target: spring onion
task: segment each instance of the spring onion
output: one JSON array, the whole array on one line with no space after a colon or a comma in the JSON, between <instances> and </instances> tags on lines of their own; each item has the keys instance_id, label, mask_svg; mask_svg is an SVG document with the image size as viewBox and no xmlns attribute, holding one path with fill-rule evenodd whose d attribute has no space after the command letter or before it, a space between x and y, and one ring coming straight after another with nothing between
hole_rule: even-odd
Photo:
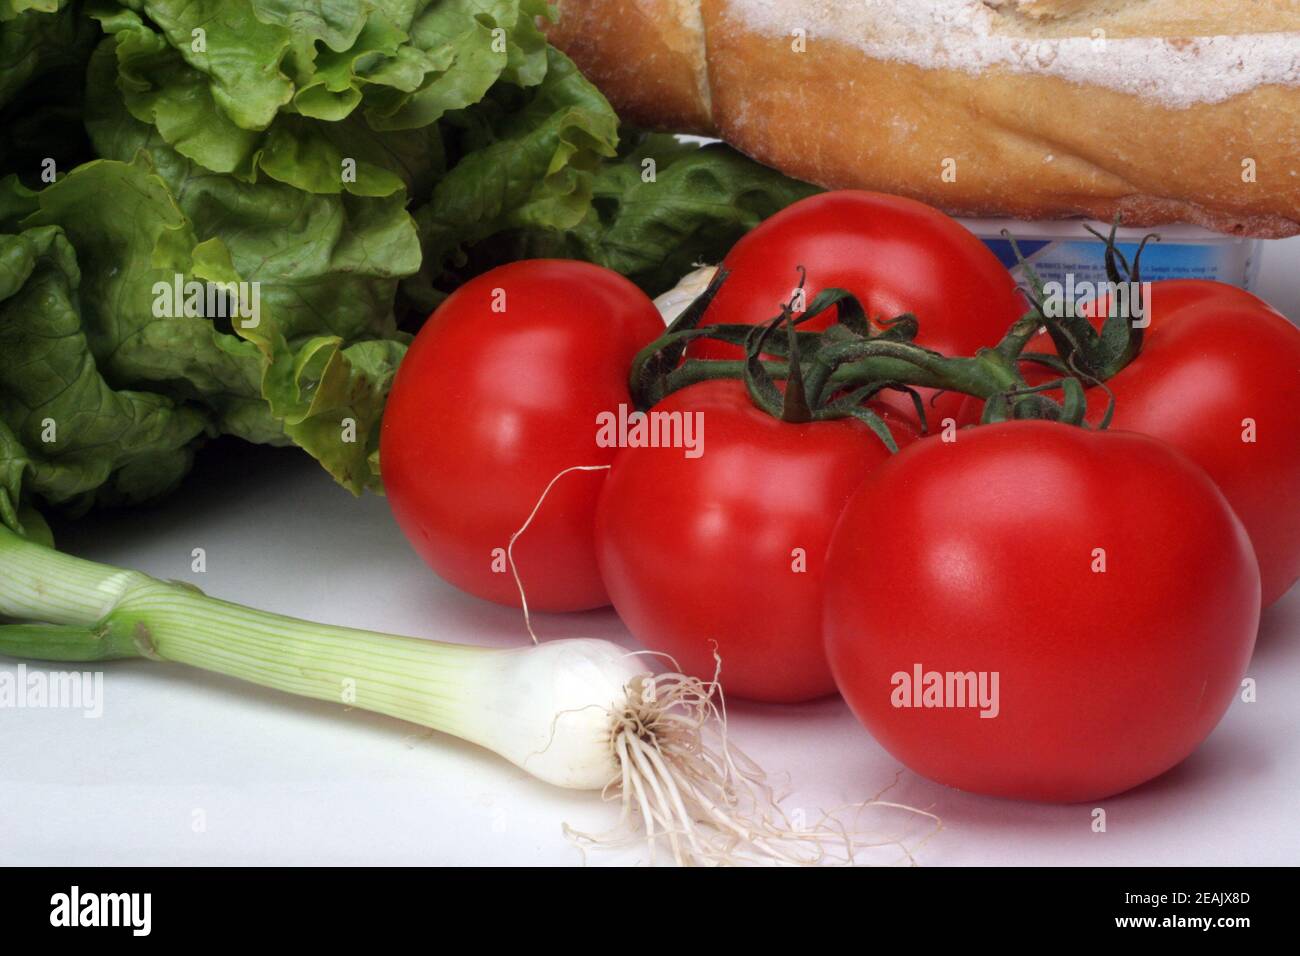
<instances>
[{"instance_id":1,"label":"spring onion","mask_svg":"<svg viewBox=\"0 0 1300 956\"><path fill-rule=\"evenodd\" d=\"M638 835L668 844L676 863L718 863L760 859L785 863L850 862L859 849L845 829L830 819L806 828L791 822L779 806L760 769L728 743L716 684L679 674L647 672L643 658L607 641L587 639L557 640L511 650L445 643L314 623L252 609L207 596L194 587L69 556L20 537L0 526L0 643L0 653L27 659L88 662L132 658L176 662L306 697L346 704L420 724L492 750L541 780L566 788L601 791L623 805L618 827L606 834L568 833L585 844L612 845Z\"/></svg>"}]
</instances>

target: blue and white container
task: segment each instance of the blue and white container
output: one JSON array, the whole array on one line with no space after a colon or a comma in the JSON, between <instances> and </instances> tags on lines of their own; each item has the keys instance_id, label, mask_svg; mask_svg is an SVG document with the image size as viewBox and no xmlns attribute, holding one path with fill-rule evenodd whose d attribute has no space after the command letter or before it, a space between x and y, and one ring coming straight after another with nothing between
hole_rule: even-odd
<instances>
[{"instance_id":1,"label":"blue and white container","mask_svg":"<svg viewBox=\"0 0 1300 956\"><path fill-rule=\"evenodd\" d=\"M1083 220L1032 222L1010 219L961 219L957 220L982 240L1023 284L1023 274L1009 240L1002 235L1004 229L1014 237L1023 255L1044 282L1054 281L1075 286L1107 281L1104 256L1105 244L1084 230L1088 224L1104 235L1109 235L1110 224ZM1130 262L1143 237L1154 232L1162 239L1149 242L1141 257L1141 279L1147 282L1168 279L1208 279L1228 283L1250 291L1257 278L1263 240L1227 236L1187 224L1150 228L1120 228L1117 233L1117 245Z\"/></svg>"}]
</instances>

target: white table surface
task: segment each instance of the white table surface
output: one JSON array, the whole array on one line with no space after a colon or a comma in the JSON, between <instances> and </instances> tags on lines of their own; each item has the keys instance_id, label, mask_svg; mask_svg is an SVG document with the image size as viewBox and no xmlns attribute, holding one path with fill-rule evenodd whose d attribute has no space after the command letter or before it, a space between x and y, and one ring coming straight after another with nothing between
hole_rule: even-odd
<instances>
[{"instance_id":1,"label":"white table surface","mask_svg":"<svg viewBox=\"0 0 1300 956\"><path fill-rule=\"evenodd\" d=\"M128 661L104 665L104 715L97 720L64 710L0 710L0 864L577 864L583 858L563 837L561 823L598 831L616 812L593 795L552 789L484 751L394 720L295 698L173 665ZM213 595L292 615L443 640L505 644L526 641L518 613L462 595L430 574L409 549L379 497L354 499L296 452L251 448L192 477L180 494L154 507L86 519L64 533L60 544L72 553L195 583ZM1092 806L1042 806L967 795L902 772L888 798L938 813L945 826L915 853L922 865L995 864L1053 865L1300 864L1300 592L1298 587L1265 615L1250 675L1258 681L1258 702L1236 703L1208 741L1184 764L1152 783L1105 802L1107 831L1092 832ZM899 776L900 766L867 735L837 698L808 705L782 707L732 704L732 738L769 770L789 772L792 792L787 805L807 812L864 800ZM1300 319L1300 241L1269 246L1259 292ZM592 636L633 644L614 613L538 617L542 637ZM929 831L898 813L883 813L868 820L874 831L914 842ZM592 864L641 862L645 850L633 848L590 855ZM189 571L194 547L207 549L207 573ZM901 859L892 849L872 858L883 864Z\"/></svg>"}]
</instances>

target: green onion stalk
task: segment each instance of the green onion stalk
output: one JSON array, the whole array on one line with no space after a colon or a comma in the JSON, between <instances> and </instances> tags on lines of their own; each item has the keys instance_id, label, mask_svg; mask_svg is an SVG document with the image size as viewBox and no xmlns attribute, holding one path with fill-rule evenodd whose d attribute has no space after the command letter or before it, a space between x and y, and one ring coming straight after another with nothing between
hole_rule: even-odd
<instances>
[{"instance_id":1,"label":"green onion stalk","mask_svg":"<svg viewBox=\"0 0 1300 956\"><path fill-rule=\"evenodd\" d=\"M622 804L618 824L603 834L565 830L580 845L607 846L648 839L652 860L657 846L665 844L675 862L712 864L762 860L791 864L852 861L859 848L845 830L829 819L813 827L794 826L780 808L760 769L729 743L717 675L708 682L676 673L651 673L644 657L605 640L569 639L505 649L433 641L310 622L250 608L206 595L192 586L75 558L27 539L0 525L0 653L21 659L81 663L136 659L177 663L297 695L357 707L431 728L493 751L542 781L565 788L599 791Z\"/></svg>"}]
</instances>

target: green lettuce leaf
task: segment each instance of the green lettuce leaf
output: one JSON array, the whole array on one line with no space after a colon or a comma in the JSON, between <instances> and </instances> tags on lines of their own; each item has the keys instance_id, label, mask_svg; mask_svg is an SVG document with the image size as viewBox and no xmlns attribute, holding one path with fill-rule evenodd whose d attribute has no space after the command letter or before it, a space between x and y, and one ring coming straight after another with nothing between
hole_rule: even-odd
<instances>
[{"instance_id":1,"label":"green lettuce leaf","mask_svg":"<svg viewBox=\"0 0 1300 956\"><path fill-rule=\"evenodd\" d=\"M591 183L591 207L580 222L561 228L545 223L532 223L521 229L505 230L471 254L474 271L518 258L577 258L595 262L628 276L653 296L670 288L699 262L717 262L734 242L763 219L795 201L818 192L818 188L785 177L723 145L683 143L668 135L652 135L631 141L618 161L602 165Z\"/></svg>"},{"instance_id":2,"label":"green lettuce leaf","mask_svg":"<svg viewBox=\"0 0 1300 956\"><path fill-rule=\"evenodd\" d=\"M0 132L0 171L17 173L25 183L34 187L51 180L52 176L93 157L81 122L85 66L99 30L73 8L62 9L63 3L44 4L0 4Z\"/></svg>"},{"instance_id":3,"label":"green lettuce leaf","mask_svg":"<svg viewBox=\"0 0 1300 956\"><path fill-rule=\"evenodd\" d=\"M133 117L155 126L166 143L205 168L253 181L260 172L304 190L386 195L400 187L411 146L428 144L433 124L448 112L474 106L498 80L520 86L540 84L546 71L546 43L534 20L548 10L542 0L443 0L436 2L337 0L329 4L228 0L201 2L155 0L124 6L101 0L90 9L116 43L119 88ZM361 166L349 180L340 177L340 163L349 157ZM423 130L416 136L375 136ZM195 52L195 31L200 31L202 50ZM388 160L393 138L400 154Z\"/></svg>"},{"instance_id":4,"label":"green lettuce leaf","mask_svg":"<svg viewBox=\"0 0 1300 956\"><path fill-rule=\"evenodd\" d=\"M168 146L156 129L135 119L123 106L108 80L99 78L112 70L112 55L105 44L92 58L87 123L98 154L127 164L144 155L194 228L196 240L221 239L231 253L234 267L243 280L259 282L262 305L274 312L286 338L292 340L326 332L349 340L366 337L392 337L396 328L392 305L398 280L418 269L420 252L413 223L404 206L404 190L381 197L310 193L270 179L251 184L231 176L215 176Z\"/></svg>"},{"instance_id":5,"label":"green lettuce leaf","mask_svg":"<svg viewBox=\"0 0 1300 956\"><path fill-rule=\"evenodd\" d=\"M95 504L143 501L173 489L190 466L194 442L208 431L208 419L202 412L155 393L114 388L101 373L82 324L80 309L81 277L73 245L59 226L39 226L0 236L0 386L0 520L21 530L26 523L19 511L29 494L77 513Z\"/></svg>"},{"instance_id":6,"label":"green lettuce leaf","mask_svg":"<svg viewBox=\"0 0 1300 956\"><path fill-rule=\"evenodd\" d=\"M100 160L83 165L38 195L39 209L24 220L23 226L56 226L77 251L79 271L78 328L105 379L116 388L148 389L178 400L202 401L220 418L229 404L237 413L242 403L259 400L260 359L254 346L220 330L204 315L176 314L172 303L160 302L156 286L173 287L179 275L182 285L190 279L191 252L198 243L192 224L177 205L163 180L155 174L145 154L131 164ZM272 427L268 421L258 429L263 435Z\"/></svg>"},{"instance_id":7,"label":"green lettuce leaf","mask_svg":"<svg viewBox=\"0 0 1300 956\"><path fill-rule=\"evenodd\" d=\"M563 54L550 49L548 70L541 84L530 90L503 88L473 111L465 111L448 119L458 130L457 142L464 153L434 188L430 200L416 208L415 217L424 255L420 275L404 285L405 292L416 306L428 310L441 298L440 282L448 266L464 262L464 248L501 232L528 228L559 232L576 226L590 212L594 174L603 158L616 155L617 121L607 102Z\"/></svg>"},{"instance_id":8,"label":"green lettuce leaf","mask_svg":"<svg viewBox=\"0 0 1300 956\"><path fill-rule=\"evenodd\" d=\"M40 380L63 382L76 375L91 376L102 389L119 390L112 398L91 402L87 386L79 387L71 407L109 408L114 422L124 417L124 395L136 410L175 411L175 421L190 428L176 446L177 432L159 433L165 448L178 453L161 465L158 446L141 440L140 428L120 432L120 448L104 443L102 425L72 416L59 427L68 440L56 450L77 449L88 431L102 454L74 460L85 467L70 478L66 458L59 483L39 471L30 488L48 501L59 504L97 488L98 500L137 500L168 490L189 465L189 441L203 432L233 434L253 441L298 444L320 461L340 482L356 492L376 481L371 469L384 399L405 347L405 337L390 329L389 337L356 341L336 335L289 336L300 315L282 318L275 296L262 292L259 309L247 316L227 308L215 314L185 314L183 294L171 294L191 283L211 282L230 287L252 282L221 238L201 239L144 151L129 164L104 159L85 165L38 195L39 207L23 221L28 230L11 240L16 263L6 305L15 341L4 353L30 374L30 349L46 339L50 325L75 342L77 367ZM8 422L22 448L32 449L42 419L22 411L47 408L50 398L27 378L5 383L5 392L23 396L20 404L0 406L0 419ZM43 275L28 264L42 254L53 262L69 294L50 296ZM130 468L135 451L150 453L149 472L129 472L124 481L110 481L114 468ZM32 308L33 296L58 314L48 316ZM44 462L24 455L24 469Z\"/></svg>"},{"instance_id":9,"label":"green lettuce leaf","mask_svg":"<svg viewBox=\"0 0 1300 956\"><path fill-rule=\"evenodd\" d=\"M273 418L282 425L285 435L319 461L340 484L357 494L365 487L380 488L377 462L380 426L384 402L406 346L404 337L366 340L347 345L342 337L321 335L291 344L273 310L263 310L255 326L235 321L238 334L258 348L262 361L261 393ZM228 249L220 240L212 239L194 249L195 275L204 280L227 283L241 281Z\"/></svg>"},{"instance_id":10,"label":"green lettuce leaf","mask_svg":"<svg viewBox=\"0 0 1300 956\"><path fill-rule=\"evenodd\" d=\"M24 13L29 11L49 13L56 12L66 5L67 0L0 0L0 22L16 19Z\"/></svg>"},{"instance_id":11,"label":"green lettuce leaf","mask_svg":"<svg viewBox=\"0 0 1300 956\"><path fill-rule=\"evenodd\" d=\"M698 259L714 259L756 221L809 191L721 147L685 147L666 137L620 139L617 118L603 96L546 40L537 23L552 12L542 0L0 0L0 310L0 522L38 536L48 533L36 507L70 509L143 500L174 488L208 436L231 435L252 442L300 446L352 491L379 487L378 442L384 402L414 327L462 279L507 257L564 255L600 261L658 292ZM643 179L645 161L654 160L655 177Z\"/></svg>"}]
</instances>

